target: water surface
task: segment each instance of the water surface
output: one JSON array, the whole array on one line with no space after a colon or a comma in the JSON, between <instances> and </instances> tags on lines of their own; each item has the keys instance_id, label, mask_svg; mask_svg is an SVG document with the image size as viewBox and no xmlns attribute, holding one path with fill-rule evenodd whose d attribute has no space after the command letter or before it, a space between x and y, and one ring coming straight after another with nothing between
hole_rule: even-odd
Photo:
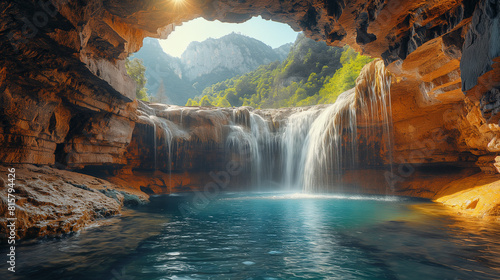
<instances>
[{"instance_id":1,"label":"water surface","mask_svg":"<svg viewBox=\"0 0 500 280\"><path fill-rule=\"evenodd\" d=\"M195 214L184 216L178 211L178 203L193 203L193 196L156 197L148 207L127 212L110 224L85 230L77 234L61 238L26 242L18 247L18 261L16 274L7 273L5 264L0 274L0 279L113 279L120 280L143 279L401 279L495 279L500 273L500 227L498 222L490 222L448 215L443 207L426 201L394 197L334 195L315 195L272 193L227 193L209 201Z\"/></svg>"}]
</instances>

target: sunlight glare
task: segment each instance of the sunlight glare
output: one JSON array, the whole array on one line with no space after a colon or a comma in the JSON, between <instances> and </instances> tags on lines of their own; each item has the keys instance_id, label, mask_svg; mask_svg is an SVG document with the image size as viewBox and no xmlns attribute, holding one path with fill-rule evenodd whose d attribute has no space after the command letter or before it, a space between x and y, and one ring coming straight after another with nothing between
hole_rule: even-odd
<instances>
[{"instance_id":1,"label":"sunlight glare","mask_svg":"<svg viewBox=\"0 0 500 280\"><path fill-rule=\"evenodd\" d=\"M179 7L185 7L187 3L186 4L186 0L172 0L173 3L176 8Z\"/></svg>"}]
</instances>

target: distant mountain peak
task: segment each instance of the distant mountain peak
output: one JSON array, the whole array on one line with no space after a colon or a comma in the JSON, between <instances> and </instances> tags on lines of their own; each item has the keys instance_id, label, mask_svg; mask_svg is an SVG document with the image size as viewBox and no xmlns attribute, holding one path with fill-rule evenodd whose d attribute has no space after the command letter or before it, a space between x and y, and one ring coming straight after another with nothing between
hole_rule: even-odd
<instances>
[{"instance_id":1,"label":"distant mountain peak","mask_svg":"<svg viewBox=\"0 0 500 280\"><path fill-rule=\"evenodd\" d=\"M143 40L143 46L154 46L161 47L159 40L155 38L151 38L147 37Z\"/></svg>"},{"instance_id":2,"label":"distant mountain peak","mask_svg":"<svg viewBox=\"0 0 500 280\"><path fill-rule=\"evenodd\" d=\"M256 39L240 34L234 32L217 39L210 38L204 41L190 44L181 56L181 62L185 65L183 75L187 80L194 80L206 75L216 76L229 78L233 76L243 74L255 70L258 66L278 60L283 59L282 54L276 52L268 45ZM208 86L208 82L203 84Z\"/></svg>"},{"instance_id":3,"label":"distant mountain peak","mask_svg":"<svg viewBox=\"0 0 500 280\"><path fill-rule=\"evenodd\" d=\"M155 95L163 82L166 94L171 104L184 105L188 99L200 94L204 88L211 85L233 77L247 73L256 69L261 65L269 64L274 61L284 61L291 47L287 44L275 49L254 38L233 32L217 39L209 38L201 42L194 41L190 43L180 58L168 55L163 50L158 39L146 38L143 43L143 48L133 56L143 60L146 70L146 76L148 80L146 87L151 95Z\"/></svg>"}]
</instances>

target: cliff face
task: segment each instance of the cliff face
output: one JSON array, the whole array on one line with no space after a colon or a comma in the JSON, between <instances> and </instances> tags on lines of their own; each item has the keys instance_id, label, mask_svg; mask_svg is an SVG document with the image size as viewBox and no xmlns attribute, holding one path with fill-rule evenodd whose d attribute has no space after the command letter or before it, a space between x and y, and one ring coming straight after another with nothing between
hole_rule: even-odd
<instances>
[{"instance_id":1,"label":"cliff face","mask_svg":"<svg viewBox=\"0 0 500 280\"><path fill-rule=\"evenodd\" d=\"M282 61L287 57L291 44L286 44L277 49L273 49L262 42L246 36L233 33L217 39L208 39L202 42L194 42L187 47L181 58L173 57L164 53L157 39L148 38L144 39L144 45L139 52L135 53L134 57L143 60L146 69L147 87L148 91L156 102L180 105L185 105L188 99L202 94L203 89L211 85L254 70L259 66L275 61Z\"/></svg>"},{"instance_id":2,"label":"cliff face","mask_svg":"<svg viewBox=\"0 0 500 280\"><path fill-rule=\"evenodd\" d=\"M498 135L500 75L499 41L500 3L493 0L391 1L321 1L256 1L202 0L186 5L175 5L176 1L100 0L83 1L61 0L33 1L0 1L0 53L0 161L5 164L25 163L55 165L72 168L99 166L119 168L129 164L134 167L134 157L124 155L142 147L131 143L136 122L137 132L150 129L145 116L138 117L133 81L125 75L124 58L139 50L145 37L166 38L176 24L201 16L211 20L242 22L254 15L286 23L296 30L303 30L307 36L336 45L348 44L365 53L382 59L394 76L391 89L395 163L419 167L450 164L469 167L477 165L484 171L495 172L500 144ZM191 120L200 140L181 145L190 150L199 144L200 150L187 155L183 164L189 164L205 155L203 146L212 144L206 139L219 139L205 128L225 119L201 113ZM412 180L410 175L404 177L406 166L397 175ZM387 156L379 160L387 165ZM208 153L208 163L214 162Z\"/></svg>"},{"instance_id":3,"label":"cliff face","mask_svg":"<svg viewBox=\"0 0 500 280\"><path fill-rule=\"evenodd\" d=\"M182 55L181 60L185 66L184 67L183 76L187 79L193 81L207 75L218 75L224 77L221 81L228 78L255 70L258 66L282 59L284 59L270 47L255 39L233 33L218 39L208 39L202 42L194 42L190 44Z\"/></svg>"},{"instance_id":4,"label":"cliff face","mask_svg":"<svg viewBox=\"0 0 500 280\"><path fill-rule=\"evenodd\" d=\"M123 48L123 43L113 45L97 39L95 34L113 30L96 23L95 28L90 28L91 22L84 26L76 24L82 18L91 19L85 7L75 7L68 3L55 6L48 1L43 5L34 2L26 3L2 1L0 5L2 10L0 30L3 37L0 47L2 54L0 69L1 108L0 112L1 124L0 128L1 140L0 161L8 163L62 164L75 167L90 164L124 164L122 157L129 142L135 120L134 83L125 73L124 62L118 59L125 56L114 56L120 51L113 50L114 46ZM116 43L116 34L107 34L108 39Z\"/></svg>"}]
</instances>

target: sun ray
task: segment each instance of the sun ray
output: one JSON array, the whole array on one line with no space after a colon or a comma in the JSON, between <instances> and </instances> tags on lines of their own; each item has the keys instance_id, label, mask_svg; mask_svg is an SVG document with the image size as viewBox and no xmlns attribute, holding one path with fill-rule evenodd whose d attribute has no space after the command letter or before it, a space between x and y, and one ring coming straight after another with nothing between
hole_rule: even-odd
<instances>
[{"instance_id":1,"label":"sun ray","mask_svg":"<svg viewBox=\"0 0 500 280\"><path fill-rule=\"evenodd\" d=\"M172 5L173 3L174 8L178 9L182 9L187 8L189 3L188 4L188 0L171 0Z\"/></svg>"}]
</instances>

